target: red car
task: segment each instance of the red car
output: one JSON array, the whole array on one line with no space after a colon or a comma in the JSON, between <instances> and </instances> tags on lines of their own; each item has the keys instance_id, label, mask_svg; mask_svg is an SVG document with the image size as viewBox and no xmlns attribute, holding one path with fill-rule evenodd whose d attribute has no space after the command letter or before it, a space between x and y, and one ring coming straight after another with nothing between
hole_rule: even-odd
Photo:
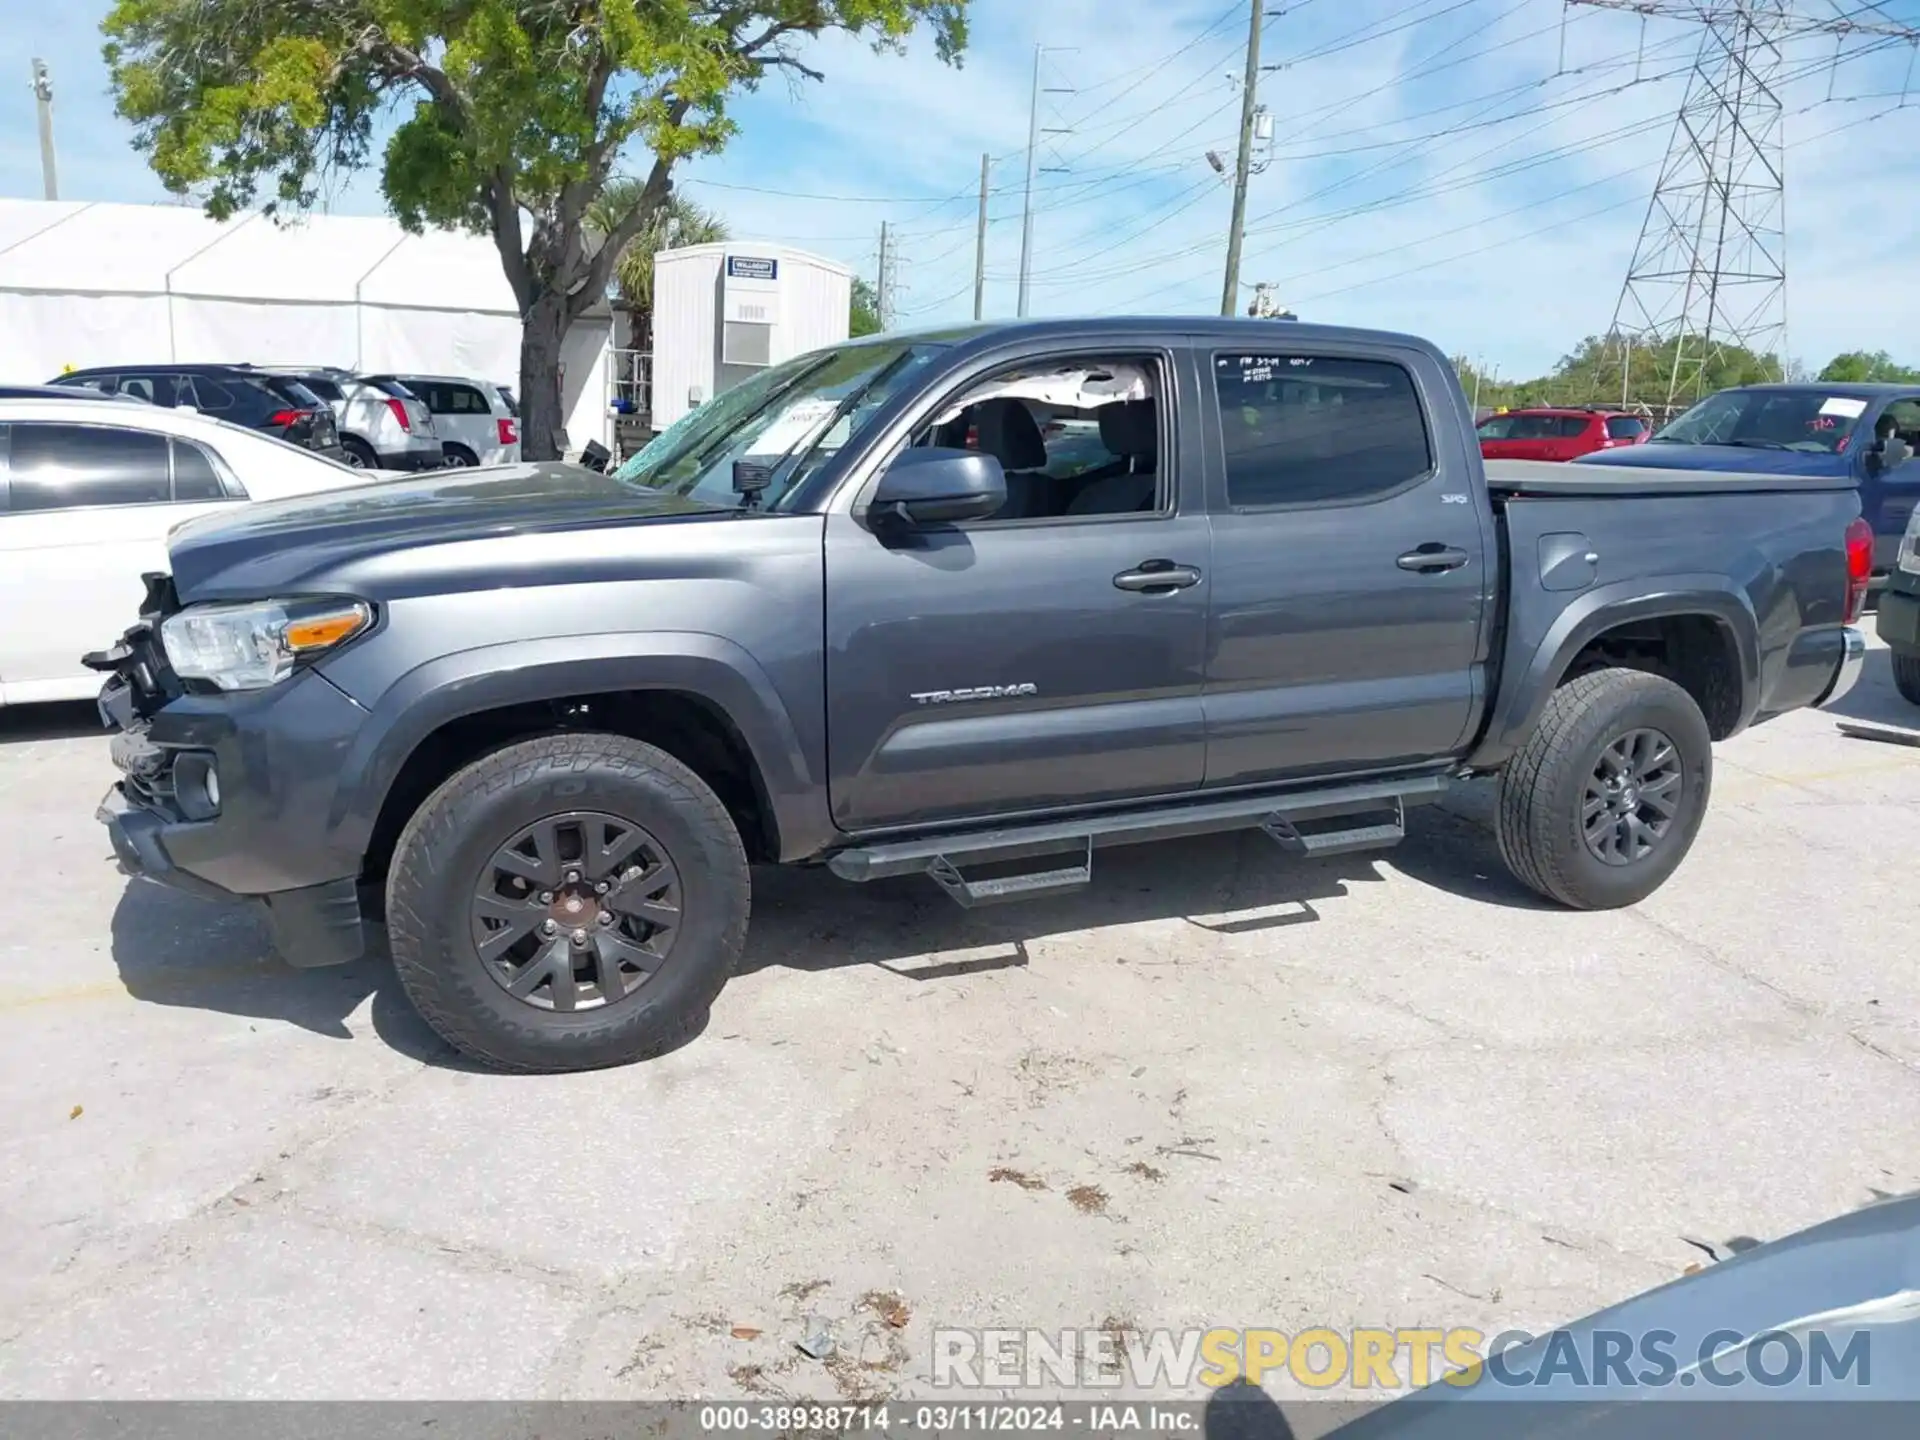
<instances>
[{"instance_id":1,"label":"red car","mask_svg":"<svg viewBox=\"0 0 1920 1440\"><path fill-rule=\"evenodd\" d=\"M1645 443L1651 428L1639 417L1628 413L1583 409L1541 407L1513 410L1491 416L1477 426L1483 459L1569 461L1592 452Z\"/></svg>"}]
</instances>

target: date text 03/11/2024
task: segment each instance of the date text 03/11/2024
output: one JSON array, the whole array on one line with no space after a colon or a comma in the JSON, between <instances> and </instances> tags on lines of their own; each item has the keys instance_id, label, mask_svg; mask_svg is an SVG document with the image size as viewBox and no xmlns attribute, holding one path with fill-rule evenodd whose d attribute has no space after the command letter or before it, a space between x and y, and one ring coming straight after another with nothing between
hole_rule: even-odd
<instances>
[{"instance_id":1,"label":"date text 03/11/2024","mask_svg":"<svg viewBox=\"0 0 1920 1440\"><path fill-rule=\"evenodd\" d=\"M894 1404L884 1403L856 1405L706 1405L698 1410L698 1425L702 1434L884 1433L895 1430L922 1434L1076 1432L1105 1435L1198 1433L1202 1429L1204 1405L1196 1404Z\"/></svg>"}]
</instances>

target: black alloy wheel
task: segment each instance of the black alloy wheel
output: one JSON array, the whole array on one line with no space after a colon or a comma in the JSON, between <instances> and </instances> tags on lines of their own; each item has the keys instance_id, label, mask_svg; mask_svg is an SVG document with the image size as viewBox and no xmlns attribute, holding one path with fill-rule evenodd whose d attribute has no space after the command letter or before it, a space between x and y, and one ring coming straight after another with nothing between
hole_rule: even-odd
<instances>
[{"instance_id":1,"label":"black alloy wheel","mask_svg":"<svg viewBox=\"0 0 1920 1440\"><path fill-rule=\"evenodd\" d=\"M1581 816L1584 840L1591 855L1608 865L1626 866L1645 858L1661 845L1673 828L1684 794L1684 775L1678 750L1671 738L1657 729L1636 727L1604 746L1587 780Z\"/></svg>"},{"instance_id":2,"label":"black alloy wheel","mask_svg":"<svg viewBox=\"0 0 1920 1440\"><path fill-rule=\"evenodd\" d=\"M495 852L476 881L471 907L472 939L491 976L509 995L536 1008L561 1012L588 1010L616 1003L650 981L671 956L681 923L680 874L659 839L634 823L603 812L573 811L546 817L524 827Z\"/></svg>"}]
</instances>

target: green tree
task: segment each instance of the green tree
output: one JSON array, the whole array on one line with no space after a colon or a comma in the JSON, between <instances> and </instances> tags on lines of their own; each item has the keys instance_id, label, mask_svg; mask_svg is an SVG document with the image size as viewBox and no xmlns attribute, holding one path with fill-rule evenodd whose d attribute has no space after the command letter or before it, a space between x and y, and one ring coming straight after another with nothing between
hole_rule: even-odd
<instances>
[{"instance_id":1,"label":"green tree","mask_svg":"<svg viewBox=\"0 0 1920 1440\"><path fill-rule=\"evenodd\" d=\"M1896 364L1885 350L1872 352L1858 351L1845 352L1833 358L1819 373L1818 380L1835 383L1920 383L1920 371Z\"/></svg>"},{"instance_id":2,"label":"green tree","mask_svg":"<svg viewBox=\"0 0 1920 1440\"><path fill-rule=\"evenodd\" d=\"M519 382L528 457L551 457L560 420L559 355L566 328L605 295L617 259L669 198L678 161L719 150L735 132L728 102L775 72L819 80L798 47L824 32L846 32L897 50L922 22L931 26L941 58L956 64L966 41L966 0L115 0L103 27L117 110L135 126L136 145L171 192L201 194L216 218L256 203L274 212L311 207L328 177L378 164L386 204L410 230L441 224L491 236L524 320ZM603 215L602 244L590 244L589 212L627 156L640 153L642 180L625 215ZM397 122L376 159L376 122Z\"/></svg>"},{"instance_id":3,"label":"green tree","mask_svg":"<svg viewBox=\"0 0 1920 1440\"><path fill-rule=\"evenodd\" d=\"M681 194L671 192L613 261L612 278L616 304L629 312L633 321L633 343L637 349L651 350L654 306L654 259L658 251L730 239L727 224L718 216ZM588 209L587 226L596 244L603 243L642 199L643 181L625 176L612 181Z\"/></svg>"},{"instance_id":4,"label":"green tree","mask_svg":"<svg viewBox=\"0 0 1920 1440\"><path fill-rule=\"evenodd\" d=\"M856 337L878 333L883 329L880 318L877 292L872 283L857 276L852 282L849 321L849 334Z\"/></svg>"}]
</instances>

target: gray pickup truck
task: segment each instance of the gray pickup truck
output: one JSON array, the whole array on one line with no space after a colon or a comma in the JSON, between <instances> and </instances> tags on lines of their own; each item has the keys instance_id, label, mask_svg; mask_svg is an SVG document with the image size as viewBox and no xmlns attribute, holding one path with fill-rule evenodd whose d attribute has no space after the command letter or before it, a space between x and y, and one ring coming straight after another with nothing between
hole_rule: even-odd
<instances>
[{"instance_id":1,"label":"gray pickup truck","mask_svg":"<svg viewBox=\"0 0 1920 1440\"><path fill-rule=\"evenodd\" d=\"M1413 337L1273 322L1111 319L990 325L851 342L772 368L698 409L610 475L554 464L481 470L239 509L179 528L134 627L94 656L122 778L99 812L125 870L207 894L263 900L284 958L299 966L351 961L382 918L406 993L451 1044L500 1068L564 1071L657 1054L697 1026L735 967L748 928L750 863L821 864L848 881L922 873L967 906L1087 886L1099 847L1248 826L1306 857L1392 845L1412 808L1467 776L1499 775L1498 843L1520 881L1570 907L1625 906L1662 885L1690 848L1708 801L1714 739L1843 693L1858 674L1866 564L1856 491L1847 480L1481 463L1468 409L1443 354Z\"/></svg>"}]
</instances>

